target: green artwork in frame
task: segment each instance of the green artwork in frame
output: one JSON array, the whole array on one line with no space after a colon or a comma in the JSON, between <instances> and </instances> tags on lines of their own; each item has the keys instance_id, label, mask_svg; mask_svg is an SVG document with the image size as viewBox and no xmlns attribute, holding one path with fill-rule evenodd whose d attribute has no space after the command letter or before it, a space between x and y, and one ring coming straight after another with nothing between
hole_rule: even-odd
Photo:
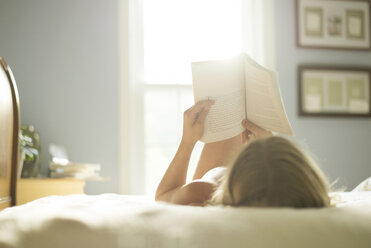
<instances>
[{"instance_id":1,"label":"green artwork in frame","mask_svg":"<svg viewBox=\"0 0 371 248\"><path fill-rule=\"evenodd\" d=\"M352 39L361 39L361 40L365 39L365 22L364 11L362 10L355 10L347 9L346 12L346 30L347 38Z\"/></svg>"},{"instance_id":2,"label":"green artwork in frame","mask_svg":"<svg viewBox=\"0 0 371 248\"><path fill-rule=\"evenodd\" d=\"M323 79L320 77L306 77L308 78L304 78L303 84L304 84L303 90L303 94L305 97L303 98L304 102L302 103L304 107L307 111L311 111L315 112L320 110L323 109L324 103L324 86Z\"/></svg>"},{"instance_id":3,"label":"green artwork in frame","mask_svg":"<svg viewBox=\"0 0 371 248\"><path fill-rule=\"evenodd\" d=\"M342 106L344 102L343 95L343 86L342 81L338 80L329 80L327 84L328 84L328 95L327 102L329 105L336 106Z\"/></svg>"},{"instance_id":4,"label":"green artwork in frame","mask_svg":"<svg viewBox=\"0 0 371 248\"><path fill-rule=\"evenodd\" d=\"M347 78L346 82L347 92L347 106L350 111L355 112L365 112L369 111L369 104L370 99L367 99L371 96L368 96L367 91L367 83L364 79L360 78L349 77L351 78Z\"/></svg>"},{"instance_id":5,"label":"green artwork in frame","mask_svg":"<svg viewBox=\"0 0 371 248\"><path fill-rule=\"evenodd\" d=\"M299 103L299 115L304 116L322 116L355 117L371 117L371 67L352 67L317 65L302 65L298 67L298 73L299 85L298 89Z\"/></svg>"},{"instance_id":6,"label":"green artwork in frame","mask_svg":"<svg viewBox=\"0 0 371 248\"><path fill-rule=\"evenodd\" d=\"M307 36L322 37L323 35L323 10L320 8L307 7L306 9L305 7L305 20L304 18L305 24L305 33Z\"/></svg>"}]
</instances>

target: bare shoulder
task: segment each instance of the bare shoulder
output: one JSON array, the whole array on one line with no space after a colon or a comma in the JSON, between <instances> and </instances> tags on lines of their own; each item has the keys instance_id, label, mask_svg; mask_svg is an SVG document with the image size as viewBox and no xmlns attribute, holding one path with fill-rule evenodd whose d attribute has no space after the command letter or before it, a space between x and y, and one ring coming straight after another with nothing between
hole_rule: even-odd
<instances>
[{"instance_id":1,"label":"bare shoulder","mask_svg":"<svg viewBox=\"0 0 371 248\"><path fill-rule=\"evenodd\" d=\"M171 202L175 204L188 205L201 205L210 198L212 194L215 190L216 184L210 181L199 179L200 180L195 180L181 187L175 192L174 193L172 197Z\"/></svg>"}]
</instances>

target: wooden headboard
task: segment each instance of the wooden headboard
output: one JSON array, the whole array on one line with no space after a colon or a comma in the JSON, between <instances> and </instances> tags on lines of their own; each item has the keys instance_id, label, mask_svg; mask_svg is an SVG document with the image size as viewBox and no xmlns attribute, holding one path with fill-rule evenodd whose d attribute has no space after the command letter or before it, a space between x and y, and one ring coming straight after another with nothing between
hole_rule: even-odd
<instances>
[{"instance_id":1,"label":"wooden headboard","mask_svg":"<svg viewBox=\"0 0 371 248\"><path fill-rule=\"evenodd\" d=\"M14 206L16 202L16 187L18 163L19 145L20 114L18 92L12 72L4 60L0 56L0 210L10 206Z\"/></svg>"}]
</instances>

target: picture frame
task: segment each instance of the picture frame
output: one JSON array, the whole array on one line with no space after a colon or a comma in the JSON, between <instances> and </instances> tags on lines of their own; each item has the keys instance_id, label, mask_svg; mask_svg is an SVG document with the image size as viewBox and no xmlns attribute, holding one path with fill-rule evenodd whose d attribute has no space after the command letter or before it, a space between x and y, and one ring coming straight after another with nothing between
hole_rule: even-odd
<instances>
[{"instance_id":1,"label":"picture frame","mask_svg":"<svg viewBox=\"0 0 371 248\"><path fill-rule=\"evenodd\" d=\"M299 116L355 117L371 117L371 67L339 67L324 65L302 65L298 67L298 94Z\"/></svg>"},{"instance_id":2,"label":"picture frame","mask_svg":"<svg viewBox=\"0 0 371 248\"><path fill-rule=\"evenodd\" d=\"M347 49L350 50L371 50L371 0L296 0L296 42L298 47L307 48Z\"/></svg>"}]
</instances>

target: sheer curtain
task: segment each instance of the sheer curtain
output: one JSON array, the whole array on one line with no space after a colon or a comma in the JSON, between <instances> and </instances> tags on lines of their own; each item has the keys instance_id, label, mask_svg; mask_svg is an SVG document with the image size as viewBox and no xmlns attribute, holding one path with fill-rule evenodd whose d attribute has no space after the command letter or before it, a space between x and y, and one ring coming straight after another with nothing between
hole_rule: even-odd
<instances>
[{"instance_id":1,"label":"sheer curtain","mask_svg":"<svg viewBox=\"0 0 371 248\"><path fill-rule=\"evenodd\" d=\"M190 65L191 61L207 60L226 57L244 51L260 63L274 69L274 30L273 26L274 0L121 0L120 5L119 19L120 47L120 114L120 189L120 193L145 194L152 195L158 183L174 155L181 136L183 111L193 104L191 73ZM190 161L189 177L191 176L203 145L198 143Z\"/></svg>"}]
</instances>

